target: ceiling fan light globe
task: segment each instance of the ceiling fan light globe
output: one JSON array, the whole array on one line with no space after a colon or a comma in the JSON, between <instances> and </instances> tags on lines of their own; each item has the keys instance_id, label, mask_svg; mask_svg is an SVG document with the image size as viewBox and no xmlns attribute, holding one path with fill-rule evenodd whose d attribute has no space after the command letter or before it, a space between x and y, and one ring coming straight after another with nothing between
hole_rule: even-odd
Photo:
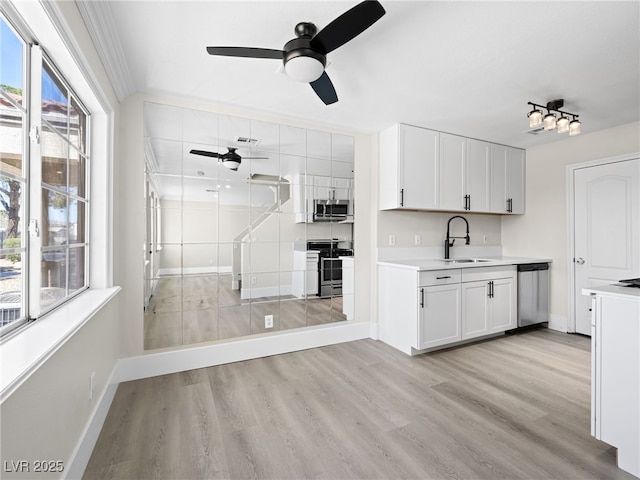
<instances>
[{"instance_id":1,"label":"ceiling fan light globe","mask_svg":"<svg viewBox=\"0 0 640 480\"><path fill-rule=\"evenodd\" d=\"M239 166L240 166L240 162L232 160L223 160L222 162L223 166L224 166L229 169L235 171L237 171Z\"/></svg>"},{"instance_id":2,"label":"ceiling fan light globe","mask_svg":"<svg viewBox=\"0 0 640 480\"><path fill-rule=\"evenodd\" d=\"M318 79L324 71L324 64L319 60L315 58L307 56L298 56L288 59L284 67L288 76L294 80L301 82L310 83Z\"/></svg>"}]
</instances>

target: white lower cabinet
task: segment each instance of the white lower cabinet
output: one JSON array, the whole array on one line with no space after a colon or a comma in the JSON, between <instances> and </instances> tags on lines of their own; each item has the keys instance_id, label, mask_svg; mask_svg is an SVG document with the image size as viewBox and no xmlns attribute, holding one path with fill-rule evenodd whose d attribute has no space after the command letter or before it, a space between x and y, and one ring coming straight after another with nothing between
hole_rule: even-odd
<instances>
[{"instance_id":1,"label":"white lower cabinet","mask_svg":"<svg viewBox=\"0 0 640 480\"><path fill-rule=\"evenodd\" d=\"M413 354L419 351L448 345L470 339L502 332L516 327L516 278L514 266L479 267L418 272L406 268L380 265L379 272L380 297L379 302L380 340L408 354Z\"/></svg>"},{"instance_id":2,"label":"white lower cabinet","mask_svg":"<svg viewBox=\"0 0 640 480\"><path fill-rule=\"evenodd\" d=\"M462 283L462 327L461 336L463 340L511 329L516 327L516 313L514 280L512 272L505 272L506 275L511 273L511 277Z\"/></svg>"},{"instance_id":3,"label":"white lower cabinet","mask_svg":"<svg viewBox=\"0 0 640 480\"><path fill-rule=\"evenodd\" d=\"M443 345L457 341L461 339L460 325L461 313L460 305L461 291L460 283L456 284L422 287L419 292L420 304L418 330L418 349L425 349Z\"/></svg>"},{"instance_id":4,"label":"white lower cabinet","mask_svg":"<svg viewBox=\"0 0 640 480\"><path fill-rule=\"evenodd\" d=\"M488 317L488 290L489 292L488 282L482 281L462 284L462 310L464 314L462 321L461 338L467 339L487 334L488 326L489 322Z\"/></svg>"}]
</instances>

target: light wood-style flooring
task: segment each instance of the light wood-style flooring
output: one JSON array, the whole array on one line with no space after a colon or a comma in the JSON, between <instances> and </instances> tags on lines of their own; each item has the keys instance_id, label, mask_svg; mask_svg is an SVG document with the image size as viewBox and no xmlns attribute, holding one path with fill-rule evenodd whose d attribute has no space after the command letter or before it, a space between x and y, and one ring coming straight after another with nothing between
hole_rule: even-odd
<instances>
[{"instance_id":1,"label":"light wood-style flooring","mask_svg":"<svg viewBox=\"0 0 640 480\"><path fill-rule=\"evenodd\" d=\"M378 341L365 340L124 383L120 385L86 471L84 479L305 479L633 479L616 467L615 449L590 437L590 340L585 337L541 329L411 358Z\"/></svg>"},{"instance_id":2,"label":"light wood-style flooring","mask_svg":"<svg viewBox=\"0 0 640 480\"><path fill-rule=\"evenodd\" d=\"M144 315L144 348L148 350L232 338L280 330L284 330L347 320L342 311L342 297L322 298L316 296L300 299L290 295L248 299L241 299L240 291L231 288L231 275L203 275L167 276L159 279L150 303ZM273 315L273 327L269 329L265 328L265 315Z\"/></svg>"}]
</instances>

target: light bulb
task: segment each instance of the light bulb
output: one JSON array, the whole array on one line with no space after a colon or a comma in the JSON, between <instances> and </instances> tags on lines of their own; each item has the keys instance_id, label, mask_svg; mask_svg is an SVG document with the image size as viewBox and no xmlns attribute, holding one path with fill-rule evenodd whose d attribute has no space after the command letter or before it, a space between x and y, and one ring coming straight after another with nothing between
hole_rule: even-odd
<instances>
[{"instance_id":1,"label":"light bulb","mask_svg":"<svg viewBox=\"0 0 640 480\"><path fill-rule=\"evenodd\" d=\"M577 119L574 118L570 123L569 126L569 135L572 136L577 135L581 133L581 122Z\"/></svg>"},{"instance_id":2,"label":"light bulb","mask_svg":"<svg viewBox=\"0 0 640 480\"><path fill-rule=\"evenodd\" d=\"M569 131L569 120L566 116L562 115L557 121L556 126L557 124L557 129L558 133L565 133Z\"/></svg>"},{"instance_id":3,"label":"light bulb","mask_svg":"<svg viewBox=\"0 0 640 480\"><path fill-rule=\"evenodd\" d=\"M533 128L538 126L542 124L542 112L534 107L534 109L530 112L528 114L529 119L530 123L530 128Z\"/></svg>"},{"instance_id":4,"label":"light bulb","mask_svg":"<svg viewBox=\"0 0 640 480\"><path fill-rule=\"evenodd\" d=\"M556 126L556 118L555 114L549 112L544 118L543 121L544 126L544 130L551 130L555 128Z\"/></svg>"}]
</instances>

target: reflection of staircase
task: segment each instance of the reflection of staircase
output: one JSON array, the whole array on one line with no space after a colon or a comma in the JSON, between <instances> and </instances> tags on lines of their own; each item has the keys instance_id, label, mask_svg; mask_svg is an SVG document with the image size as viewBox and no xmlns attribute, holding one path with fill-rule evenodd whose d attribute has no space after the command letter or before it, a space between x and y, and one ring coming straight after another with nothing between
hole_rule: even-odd
<instances>
[{"instance_id":1,"label":"reflection of staircase","mask_svg":"<svg viewBox=\"0 0 640 480\"><path fill-rule=\"evenodd\" d=\"M273 203L264 210L261 214L251 221L249 225L242 230L233 240L232 273L232 289L237 290L242 288L242 272L246 270L243 267L243 259L247 257L245 249L249 248L250 244L250 236L262 225L269 219L273 218L272 214L278 211L283 204L290 200L291 196L289 181L281 177L266 175L255 174L251 176L251 182L258 184L269 185L274 195Z\"/></svg>"}]
</instances>

